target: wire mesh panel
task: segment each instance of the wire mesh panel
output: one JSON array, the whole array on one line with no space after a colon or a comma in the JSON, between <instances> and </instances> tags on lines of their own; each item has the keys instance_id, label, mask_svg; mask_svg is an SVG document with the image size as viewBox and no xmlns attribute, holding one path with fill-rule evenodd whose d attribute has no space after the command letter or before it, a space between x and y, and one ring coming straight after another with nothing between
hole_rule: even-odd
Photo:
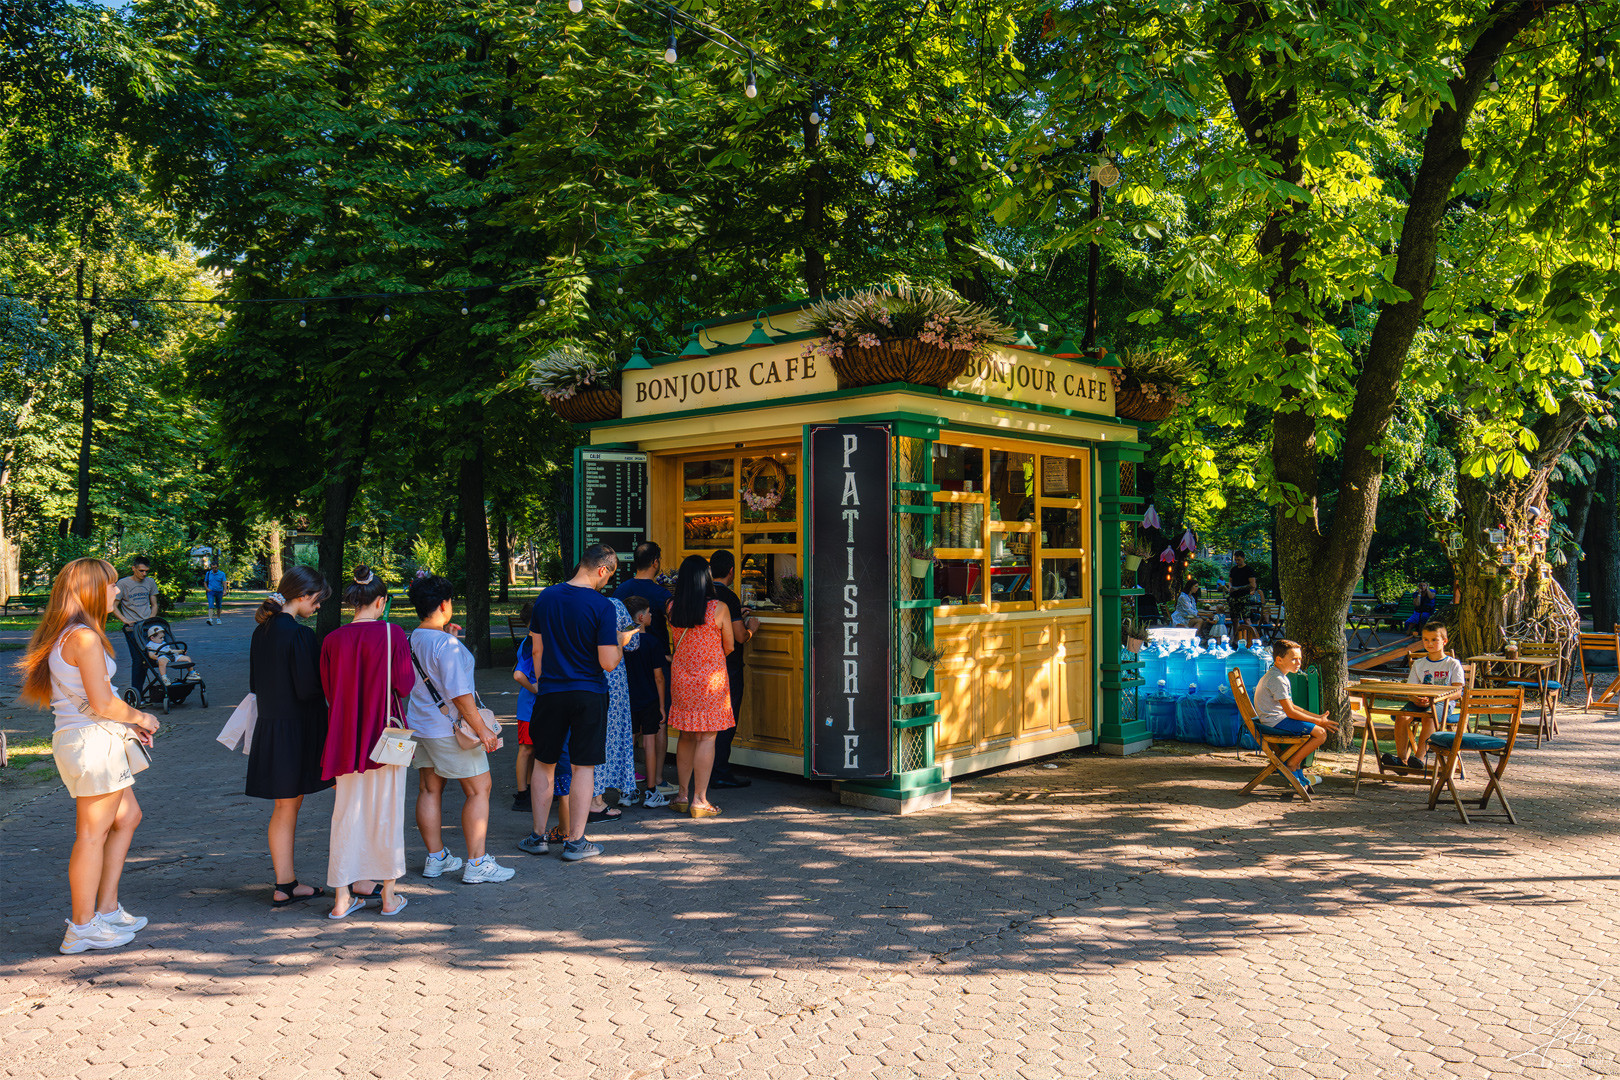
<instances>
[{"instance_id":1,"label":"wire mesh panel","mask_svg":"<svg viewBox=\"0 0 1620 1080\"><path fill-rule=\"evenodd\" d=\"M895 682L897 693L905 697L929 691L929 673L914 674L912 661L917 647L932 645L932 608L908 606L912 602L928 597L929 579L911 575L911 552L931 547L932 516L926 514L896 513L896 556L895 654L899 668ZM923 438L898 437L894 440L895 484L926 484L932 442ZM898 730L894 744L894 768L897 774L928 767L926 731L919 727ZM933 507L930 492L896 489L896 505ZM920 716L932 711L931 704L910 704L899 707L898 718Z\"/></svg>"}]
</instances>

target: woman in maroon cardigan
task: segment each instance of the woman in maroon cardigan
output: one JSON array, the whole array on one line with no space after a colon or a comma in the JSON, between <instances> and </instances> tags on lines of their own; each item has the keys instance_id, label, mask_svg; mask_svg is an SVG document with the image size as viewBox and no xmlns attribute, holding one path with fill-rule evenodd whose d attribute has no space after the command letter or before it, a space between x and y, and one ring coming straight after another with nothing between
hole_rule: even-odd
<instances>
[{"instance_id":1,"label":"woman in maroon cardigan","mask_svg":"<svg viewBox=\"0 0 1620 1080\"><path fill-rule=\"evenodd\" d=\"M343 599L354 611L354 620L327 635L321 650L321 681L328 704L328 731L322 759L322 778L335 781L335 799L330 840L328 884L335 889L335 905L328 918L342 919L364 905L366 897L352 895L351 884L367 880L381 880L382 915L398 915L408 901L394 892L395 880L405 873L404 838L405 766L382 766L370 760L370 749L386 726L405 726L401 701L410 693L415 681L405 631L383 620L388 588L363 564L355 569Z\"/></svg>"}]
</instances>

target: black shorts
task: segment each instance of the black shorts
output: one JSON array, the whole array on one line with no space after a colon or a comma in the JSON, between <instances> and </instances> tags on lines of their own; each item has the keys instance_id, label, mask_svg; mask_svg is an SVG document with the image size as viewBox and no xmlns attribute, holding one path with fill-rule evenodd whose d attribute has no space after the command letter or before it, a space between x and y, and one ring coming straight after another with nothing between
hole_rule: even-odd
<instances>
[{"instance_id":1,"label":"black shorts","mask_svg":"<svg viewBox=\"0 0 1620 1080\"><path fill-rule=\"evenodd\" d=\"M609 698L607 694L585 691L568 691L538 695L531 715L530 730L536 760L545 764L557 765L566 741L571 765L598 766L604 764L606 757L606 735Z\"/></svg>"},{"instance_id":2,"label":"black shorts","mask_svg":"<svg viewBox=\"0 0 1620 1080\"><path fill-rule=\"evenodd\" d=\"M663 723L663 713L657 703L649 705L632 707L631 714L633 736L657 736Z\"/></svg>"}]
</instances>

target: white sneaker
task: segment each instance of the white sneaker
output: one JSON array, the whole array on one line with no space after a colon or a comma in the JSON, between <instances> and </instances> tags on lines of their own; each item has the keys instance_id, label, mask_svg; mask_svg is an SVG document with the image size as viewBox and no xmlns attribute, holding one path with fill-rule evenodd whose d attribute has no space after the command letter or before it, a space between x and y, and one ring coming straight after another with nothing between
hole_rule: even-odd
<instances>
[{"instance_id":1,"label":"white sneaker","mask_svg":"<svg viewBox=\"0 0 1620 1080\"><path fill-rule=\"evenodd\" d=\"M103 925L118 931L138 932L148 926L148 919L144 917L131 915L120 906L112 913L98 913L97 917Z\"/></svg>"},{"instance_id":2,"label":"white sneaker","mask_svg":"<svg viewBox=\"0 0 1620 1080\"><path fill-rule=\"evenodd\" d=\"M670 801L667 795L655 789L647 791L643 798L642 805L648 808L659 808L668 806Z\"/></svg>"},{"instance_id":3,"label":"white sneaker","mask_svg":"<svg viewBox=\"0 0 1620 1080\"><path fill-rule=\"evenodd\" d=\"M643 797L640 789L635 789L621 794L617 804L622 808L633 808L641 805Z\"/></svg>"},{"instance_id":4,"label":"white sneaker","mask_svg":"<svg viewBox=\"0 0 1620 1080\"><path fill-rule=\"evenodd\" d=\"M113 928L103 923L100 917L96 916L87 924L81 927L66 919L67 930L59 950L64 954L78 954L90 949L111 949L127 944L134 939L134 931Z\"/></svg>"},{"instance_id":5,"label":"white sneaker","mask_svg":"<svg viewBox=\"0 0 1620 1080\"><path fill-rule=\"evenodd\" d=\"M438 856L428 855L422 873L425 878L436 878L442 874L454 871L463 868L463 859L450 854L447 849Z\"/></svg>"},{"instance_id":6,"label":"white sneaker","mask_svg":"<svg viewBox=\"0 0 1620 1080\"><path fill-rule=\"evenodd\" d=\"M467 884L491 882L504 882L515 876L515 869L502 866L491 856L487 854L481 858L468 862L462 876L462 881Z\"/></svg>"}]
</instances>

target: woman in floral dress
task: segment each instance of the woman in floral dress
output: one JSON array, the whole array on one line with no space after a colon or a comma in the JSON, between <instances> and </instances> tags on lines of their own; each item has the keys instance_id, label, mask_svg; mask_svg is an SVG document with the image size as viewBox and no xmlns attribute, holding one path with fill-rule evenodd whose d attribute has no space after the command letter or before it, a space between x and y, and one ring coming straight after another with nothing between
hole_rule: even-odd
<instances>
[{"instance_id":1,"label":"woman in floral dress","mask_svg":"<svg viewBox=\"0 0 1620 1080\"><path fill-rule=\"evenodd\" d=\"M639 788L635 780L634 757L634 742L625 663L621 658L619 665L608 673L609 699L605 763L595 770L594 796L591 811L592 820L610 820L620 816L621 810L608 810L603 794L610 788L619 791L621 804L632 805ZM641 630L641 623L632 617L622 601L611 598L617 617L617 627L622 639L626 631ZM622 644L626 651L638 648L642 636L637 632Z\"/></svg>"},{"instance_id":2,"label":"woman in floral dress","mask_svg":"<svg viewBox=\"0 0 1620 1080\"><path fill-rule=\"evenodd\" d=\"M713 597L713 585L708 559L694 554L682 562L673 599L669 605L669 622L672 646L670 727L680 732L677 750L678 793L670 805L673 810L698 818L718 816L721 810L708 801L707 788L713 764L716 734L734 726L730 705L729 684L725 659L735 648L731 621L724 605Z\"/></svg>"}]
</instances>

